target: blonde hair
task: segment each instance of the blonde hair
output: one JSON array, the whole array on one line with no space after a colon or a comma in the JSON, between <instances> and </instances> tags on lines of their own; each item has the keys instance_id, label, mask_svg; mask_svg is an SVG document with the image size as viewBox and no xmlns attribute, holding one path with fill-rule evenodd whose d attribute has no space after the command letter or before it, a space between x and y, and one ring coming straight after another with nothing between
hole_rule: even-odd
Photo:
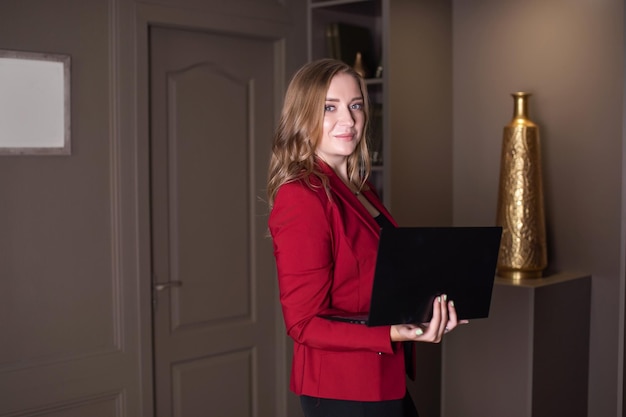
<instances>
[{"instance_id":1,"label":"blonde hair","mask_svg":"<svg viewBox=\"0 0 626 417\"><path fill-rule=\"evenodd\" d=\"M267 191L269 205L272 207L277 191L284 183L302 179L313 188L309 180L311 174L319 177L323 185L327 186L327 178L320 170L317 164L315 151L323 133L323 124L326 95L332 79L337 73L346 73L354 77L358 84L364 101L364 126L361 139L356 149L348 158L348 179L358 190L363 187L371 171L371 162L367 145L369 118L369 98L364 80L353 68L341 61L332 59L321 59L307 64L298 70L288 86L278 127L274 135L269 170Z\"/></svg>"}]
</instances>

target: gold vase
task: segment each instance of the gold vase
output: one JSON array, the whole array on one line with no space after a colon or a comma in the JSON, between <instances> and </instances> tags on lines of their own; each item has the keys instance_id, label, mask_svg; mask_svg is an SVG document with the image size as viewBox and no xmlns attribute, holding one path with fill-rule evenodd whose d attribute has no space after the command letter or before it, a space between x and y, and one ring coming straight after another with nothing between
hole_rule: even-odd
<instances>
[{"instance_id":1,"label":"gold vase","mask_svg":"<svg viewBox=\"0 0 626 417\"><path fill-rule=\"evenodd\" d=\"M515 279L540 278L547 265L547 256L540 142L538 126L528 118L528 102L530 94L521 92L512 93L514 100L514 111L513 120L504 127L501 157L497 217L496 222L503 230L497 266L497 274L502 277Z\"/></svg>"}]
</instances>

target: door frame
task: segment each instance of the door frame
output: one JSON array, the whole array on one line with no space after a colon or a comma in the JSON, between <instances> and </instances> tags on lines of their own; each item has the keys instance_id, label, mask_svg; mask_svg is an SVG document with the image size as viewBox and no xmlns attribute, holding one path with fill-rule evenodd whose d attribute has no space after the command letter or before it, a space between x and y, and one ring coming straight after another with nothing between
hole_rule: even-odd
<instances>
[{"instance_id":1,"label":"door frame","mask_svg":"<svg viewBox=\"0 0 626 417\"><path fill-rule=\"evenodd\" d=\"M301 54L291 54L288 60L287 37L297 38L298 34L293 32L293 15L299 15L296 11L305 9L306 1L296 1L295 9L286 8L277 3L244 8L248 15L235 17L226 10L220 12L213 6L207 6L207 11L140 3L135 4L136 25L135 30L136 100L136 153L134 162L136 167L136 221L138 238L137 259L140 342L141 401L144 416L153 416L155 412L154 397L152 306L151 235L150 208L150 174L149 49L150 45L149 32L151 26L173 26L195 30L235 34L260 36L274 40L277 63L275 77L277 88L274 114L279 116L288 68L296 68L305 61L306 48L300 47ZM290 343L284 330L280 306L276 305L277 338L276 342L277 382L276 399L277 417L299 415L299 406L288 392L289 371L291 358ZM289 50L297 50L298 41L293 41ZM306 36L303 29L299 42L306 42ZM236 5L226 7L232 10Z\"/></svg>"}]
</instances>

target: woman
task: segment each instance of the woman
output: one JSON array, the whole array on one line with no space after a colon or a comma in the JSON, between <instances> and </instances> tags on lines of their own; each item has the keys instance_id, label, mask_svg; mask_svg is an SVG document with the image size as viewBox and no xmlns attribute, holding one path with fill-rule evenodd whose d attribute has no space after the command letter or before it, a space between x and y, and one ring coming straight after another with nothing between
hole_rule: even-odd
<instances>
[{"instance_id":1,"label":"woman","mask_svg":"<svg viewBox=\"0 0 626 417\"><path fill-rule=\"evenodd\" d=\"M269 227L273 239L282 308L287 332L295 342L290 387L299 396L306 417L359 416L397 417L417 415L406 390L403 341L438 342L445 333L459 325L453 303L444 296L435 300L432 322L418 325L403 324L374 327L328 320L319 316L339 311L366 312L369 308L380 227L395 227L395 223L367 180L370 170L370 160L366 142L369 113L367 89L363 80L351 67L337 60L325 59L307 64L295 74L288 87L279 125L274 138L268 181L268 196L271 209Z\"/></svg>"}]
</instances>

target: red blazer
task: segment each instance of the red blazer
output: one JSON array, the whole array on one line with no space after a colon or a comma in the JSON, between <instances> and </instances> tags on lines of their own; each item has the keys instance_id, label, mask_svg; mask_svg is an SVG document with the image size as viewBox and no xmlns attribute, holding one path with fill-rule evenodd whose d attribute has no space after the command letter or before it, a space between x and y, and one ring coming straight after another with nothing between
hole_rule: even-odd
<instances>
[{"instance_id":1,"label":"red blazer","mask_svg":"<svg viewBox=\"0 0 626 417\"><path fill-rule=\"evenodd\" d=\"M350 190L328 166L322 164L322 170L328 177L331 200L317 177L311 177L312 188L302 181L285 184L278 190L269 219L269 226L273 241L279 282L280 296L287 333L295 342L290 387L296 394L335 399L369 401L400 399L406 394L403 344L390 342L390 326L372 327L326 320L317 315L338 310L350 312L367 312L369 308L380 228L378 224ZM373 190L362 193L381 213L395 223Z\"/></svg>"}]
</instances>

